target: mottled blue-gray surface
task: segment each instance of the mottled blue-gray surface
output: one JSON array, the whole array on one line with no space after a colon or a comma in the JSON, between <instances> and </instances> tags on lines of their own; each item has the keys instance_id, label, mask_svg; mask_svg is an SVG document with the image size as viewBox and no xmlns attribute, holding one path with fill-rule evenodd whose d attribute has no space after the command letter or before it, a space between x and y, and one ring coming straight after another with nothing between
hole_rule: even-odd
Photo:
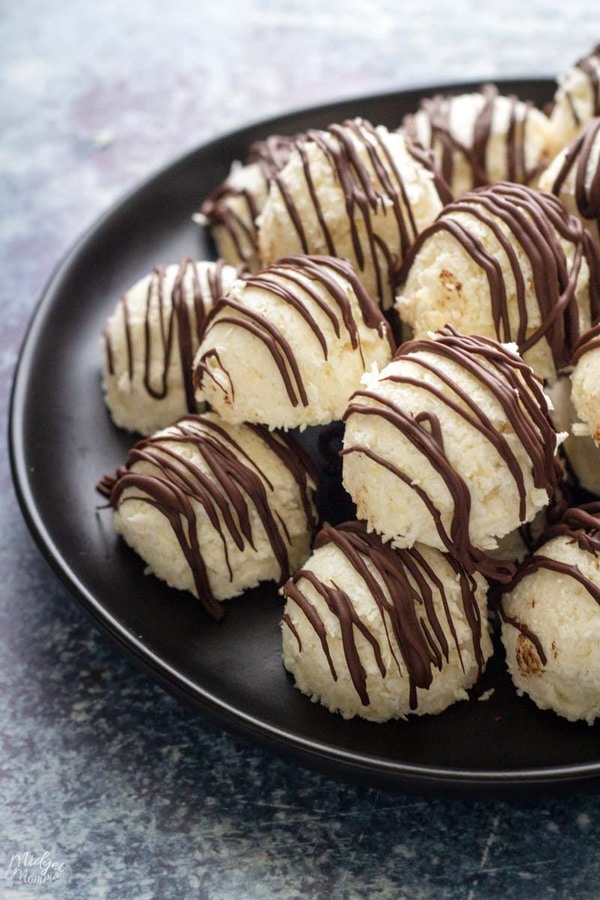
<instances>
[{"instance_id":1,"label":"mottled blue-gray surface","mask_svg":"<svg viewBox=\"0 0 600 900\"><path fill-rule=\"evenodd\" d=\"M591 898L600 896L600 795L580 790L512 800L450 799L396 794L335 781L242 744L203 721L133 669L94 628L51 573L28 534L11 487L6 450L1 455L0 552L0 895L4 898L207 898L211 900L281 898ZM176 155L219 133L268 115L327 100L421 84L522 75L554 75L600 40L600 21L589 24L589 4L582 2L442 2L242 0L212 4L189 0L138 3L19 0L0 7L1 138L0 142L1 204L0 413L5 431L11 377L29 316L51 271L79 234L123 192ZM30 883L45 872L45 884Z\"/></svg>"}]
</instances>

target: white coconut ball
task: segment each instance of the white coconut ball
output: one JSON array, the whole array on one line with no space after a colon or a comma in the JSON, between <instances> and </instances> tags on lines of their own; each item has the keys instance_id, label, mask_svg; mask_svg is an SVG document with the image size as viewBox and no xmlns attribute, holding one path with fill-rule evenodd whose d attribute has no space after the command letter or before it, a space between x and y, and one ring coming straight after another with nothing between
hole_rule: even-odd
<instances>
[{"instance_id":1,"label":"white coconut ball","mask_svg":"<svg viewBox=\"0 0 600 900\"><path fill-rule=\"evenodd\" d=\"M251 272L260 269L258 255L258 236L256 220L266 202L271 178L286 163L293 142L292 138L272 134L265 140L252 144L243 163L235 160L226 178L202 203L200 212L194 219L208 228L215 242L219 256L231 264L246 266Z\"/></svg>"},{"instance_id":2,"label":"white coconut ball","mask_svg":"<svg viewBox=\"0 0 600 900\"><path fill-rule=\"evenodd\" d=\"M232 422L259 422L274 428L292 428L327 424L342 418L351 394L359 385L362 374L374 364L382 366L391 358L394 348L390 328L378 306L368 295L348 262L330 257L299 256L283 259L258 273L236 282L206 321L194 365L197 401L205 401L225 419Z\"/></svg>"},{"instance_id":3,"label":"white coconut ball","mask_svg":"<svg viewBox=\"0 0 600 900\"><path fill-rule=\"evenodd\" d=\"M409 550L395 550L358 522L347 522L335 528L327 527L317 536L316 548L306 564L282 589L286 602L282 622L283 660L301 692L347 719L357 716L376 722L416 715L439 713L450 705L468 697L468 689L475 684L492 652L487 619L485 579L478 575L468 576L452 558L420 544Z\"/></svg>"},{"instance_id":4,"label":"white coconut ball","mask_svg":"<svg viewBox=\"0 0 600 900\"><path fill-rule=\"evenodd\" d=\"M477 186L503 180L533 185L551 157L549 120L542 111L513 95L502 95L494 84L486 84L478 91L453 95L437 95L422 99L418 111L403 118L403 131L411 139L432 150L438 168L456 198Z\"/></svg>"},{"instance_id":5,"label":"white coconut ball","mask_svg":"<svg viewBox=\"0 0 600 900\"><path fill-rule=\"evenodd\" d=\"M108 320L103 336L103 385L105 400L113 421L117 426L146 435L165 427L187 412L198 412L192 381L192 363L198 346L199 332L205 317L219 297L228 290L238 276L238 269L220 262L191 260L186 258L177 264L159 266L134 284L120 299Z\"/></svg>"},{"instance_id":6,"label":"white coconut ball","mask_svg":"<svg viewBox=\"0 0 600 900\"><path fill-rule=\"evenodd\" d=\"M355 393L347 410L343 454L343 481L357 508L357 516L398 546L411 546L418 541L455 554L464 566L485 564L483 551L496 549L498 540L534 517L549 501L558 477L554 460L558 439L549 417L548 402L535 375L512 348L478 336L465 337L449 327L427 339L405 343L387 368L365 380L365 388Z\"/></svg>"},{"instance_id":7,"label":"white coconut ball","mask_svg":"<svg viewBox=\"0 0 600 900\"><path fill-rule=\"evenodd\" d=\"M556 152L568 144L581 130L591 118L600 114L600 44L562 73L557 79L558 83L554 98L554 102L550 117L552 136Z\"/></svg>"},{"instance_id":8,"label":"white coconut ball","mask_svg":"<svg viewBox=\"0 0 600 900\"><path fill-rule=\"evenodd\" d=\"M471 191L454 203L447 205L434 223L425 229L411 248L400 274L395 309L417 338L450 324L467 334L478 334L516 344L523 357L541 378L553 378L570 360L575 340L590 326L596 313L600 294L597 255L579 219L568 214L556 196L522 185L501 182Z\"/></svg>"},{"instance_id":9,"label":"white coconut ball","mask_svg":"<svg viewBox=\"0 0 600 900\"><path fill-rule=\"evenodd\" d=\"M368 292L386 309L392 306L394 279L403 257L419 232L434 219L450 194L433 171L431 161L422 150L408 147L404 137L361 118L330 126L327 130L310 132L295 145L286 164L272 179L267 200L258 219L259 254L264 267L286 256L302 254L330 255L349 259Z\"/></svg>"},{"instance_id":10,"label":"white coconut ball","mask_svg":"<svg viewBox=\"0 0 600 900\"><path fill-rule=\"evenodd\" d=\"M554 534L522 565L513 588L501 599L502 639L506 652L507 666L518 693L528 695L540 709L551 710L571 721L583 720L591 724L600 716L600 534L599 504L568 511L562 523L554 528Z\"/></svg>"},{"instance_id":11,"label":"white coconut ball","mask_svg":"<svg viewBox=\"0 0 600 900\"><path fill-rule=\"evenodd\" d=\"M309 459L290 436L273 433L258 425L228 425L213 413L182 418L177 423L134 445L115 477L104 481L104 489L114 510L114 528L145 561L149 571L173 587L195 594L209 613L219 619L223 611L218 601L233 597L265 580L284 581L309 555L316 514L314 502L315 483Z\"/></svg>"}]
</instances>

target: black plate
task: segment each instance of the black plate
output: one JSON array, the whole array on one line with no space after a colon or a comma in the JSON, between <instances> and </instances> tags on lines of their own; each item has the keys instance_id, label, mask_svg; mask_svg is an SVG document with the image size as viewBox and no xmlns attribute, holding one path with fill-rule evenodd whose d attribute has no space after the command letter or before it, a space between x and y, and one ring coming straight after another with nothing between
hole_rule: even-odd
<instances>
[{"instance_id":1,"label":"black plate","mask_svg":"<svg viewBox=\"0 0 600 900\"><path fill-rule=\"evenodd\" d=\"M439 716L381 725L355 720L346 722L310 702L294 688L281 663L279 624L281 602L271 585L230 603L224 624L209 622L194 600L144 575L142 562L113 536L110 511L97 511L96 481L122 463L132 438L113 428L101 399L99 334L121 293L156 264L176 261L183 256L209 257L212 250L191 218L201 198L226 175L232 158L240 158L251 141L272 133L292 133L358 115L394 128L425 92L466 90L465 84L358 99L291 114L227 135L183 157L135 190L87 233L56 272L36 311L23 346L12 394L10 440L13 475L25 518L44 555L87 612L154 677L222 725L257 744L328 772L393 787L503 789L595 778L600 774L599 728L567 722L516 697L499 656L491 665L482 688L495 687L491 699L458 704ZM514 92L541 105L553 95L552 81L501 82L502 93Z\"/></svg>"}]
</instances>

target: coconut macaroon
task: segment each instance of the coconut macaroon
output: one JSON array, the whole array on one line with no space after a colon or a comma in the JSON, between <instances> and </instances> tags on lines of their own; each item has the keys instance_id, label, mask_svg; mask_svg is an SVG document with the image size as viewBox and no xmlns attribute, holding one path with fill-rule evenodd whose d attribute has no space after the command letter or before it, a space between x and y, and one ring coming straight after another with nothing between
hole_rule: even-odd
<instances>
[{"instance_id":1,"label":"coconut macaroon","mask_svg":"<svg viewBox=\"0 0 600 900\"><path fill-rule=\"evenodd\" d=\"M557 78L558 84L550 117L552 137L557 152L572 140L591 118L600 115L600 45L598 45Z\"/></svg>"},{"instance_id":2,"label":"coconut macaroon","mask_svg":"<svg viewBox=\"0 0 600 900\"><path fill-rule=\"evenodd\" d=\"M115 425L146 435L166 426L185 413L197 411L192 380L192 364L199 340L199 332L206 315L220 296L228 290L239 274L237 269L222 262L183 260L177 264L157 266L152 272L140 280L123 295L109 319L103 334L103 385L106 402Z\"/></svg>"},{"instance_id":3,"label":"coconut macaroon","mask_svg":"<svg viewBox=\"0 0 600 900\"><path fill-rule=\"evenodd\" d=\"M325 254L349 259L368 291L384 309L392 305L394 276L406 252L419 232L432 221L450 196L447 187L434 173L430 157L421 149L408 146L403 136L359 118L330 126L327 130L311 131L295 145L285 166L272 177L268 197L258 221L260 255L263 265L268 265L285 256L301 254Z\"/></svg>"},{"instance_id":4,"label":"coconut macaroon","mask_svg":"<svg viewBox=\"0 0 600 900\"><path fill-rule=\"evenodd\" d=\"M534 184L539 174L549 163L551 156L549 122L547 116L530 102L523 101L513 95L502 95L494 84L484 84L480 91L451 96L440 94L421 100L419 111L404 117L402 128L407 137L432 150L438 168L457 198L475 187L499 181Z\"/></svg>"},{"instance_id":5,"label":"coconut macaroon","mask_svg":"<svg viewBox=\"0 0 600 900\"><path fill-rule=\"evenodd\" d=\"M451 323L465 333L478 334L517 344L519 351L541 378L553 378L558 370L569 364L575 342L600 313L600 278L597 253L591 238L577 217L568 214L556 196L521 185L504 182L473 190L445 208L433 224L424 230L410 250L400 276L396 307L401 319L412 327L417 338Z\"/></svg>"},{"instance_id":6,"label":"coconut macaroon","mask_svg":"<svg viewBox=\"0 0 600 900\"><path fill-rule=\"evenodd\" d=\"M598 446L600 446L600 322L584 334L576 346L573 357L574 365L571 374L571 398L578 421L576 433L589 435Z\"/></svg>"},{"instance_id":7,"label":"coconut macaroon","mask_svg":"<svg viewBox=\"0 0 600 900\"><path fill-rule=\"evenodd\" d=\"M286 601L282 622L283 661L300 691L347 719L356 716L378 722L407 716L439 713L453 703L468 697L467 690L475 684L493 650L488 629L485 580L478 574L468 575L453 558L419 544L408 550L395 550L359 522L347 522L335 528L327 525L317 536L314 552L304 566L281 588Z\"/></svg>"},{"instance_id":8,"label":"coconut macaroon","mask_svg":"<svg viewBox=\"0 0 600 900\"><path fill-rule=\"evenodd\" d=\"M224 610L218 601L233 597L265 580L283 581L308 557L316 520L314 496L316 486L310 460L292 438L255 425L232 425L222 422L214 413L187 417L135 445L114 478L105 478L100 487L114 509L114 528L145 561L150 571L173 587L193 593L212 617L221 618Z\"/></svg>"},{"instance_id":9,"label":"coconut macaroon","mask_svg":"<svg viewBox=\"0 0 600 900\"><path fill-rule=\"evenodd\" d=\"M232 422L259 422L274 428L289 428L326 424L342 418L351 394L359 386L361 376L372 364L383 365L391 358L394 349L391 330L378 306L368 295L348 262L330 257L300 256L286 258L258 273L237 282L207 317L194 364L194 376L198 401L206 401L225 419Z\"/></svg>"},{"instance_id":10,"label":"coconut macaroon","mask_svg":"<svg viewBox=\"0 0 600 900\"><path fill-rule=\"evenodd\" d=\"M560 379L565 396L565 418L569 417L568 427L571 434L565 442L564 449L574 475L582 487L595 494L600 494L600 323L583 335L574 350L572 371ZM552 396L558 391L553 390Z\"/></svg>"},{"instance_id":11,"label":"coconut macaroon","mask_svg":"<svg viewBox=\"0 0 600 900\"><path fill-rule=\"evenodd\" d=\"M600 246L599 222L600 218L600 116L592 118L575 139L557 155L539 179L539 187L556 195L571 214L578 215L598 246Z\"/></svg>"},{"instance_id":12,"label":"coconut macaroon","mask_svg":"<svg viewBox=\"0 0 600 900\"><path fill-rule=\"evenodd\" d=\"M548 530L545 542L521 566L510 590L501 600L502 641L505 647L508 670L519 694L527 694L539 708L552 710L571 721L584 720L591 724L600 716L600 554L600 504L596 503L566 511L563 520Z\"/></svg>"},{"instance_id":13,"label":"coconut macaroon","mask_svg":"<svg viewBox=\"0 0 600 900\"><path fill-rule=\"evenodd\" d=\"M252 144L243 163L239 161L234 162L226 178L202 203L200 213L195 216L196 221L208 228L216 245L219 256L233 265L245 265L251 272L260 268L257 253L257 238L256 219L265 203L271 178L287 162L293 141L290 137L273 135L264 140Z\"/></svg>"},{"instance_id":14,"label":"coconut macaroon","mask_svg":"<svg viewBox=\"0 0 600 900\"><path fill-rule=\"evenodd\" d=\"M551 417L557 430L567 435L560 448L561 455L565 457L568 464L568 478L586 491L600 495L600 447L596 445L591 435L591 427L579 418L572 399L571 373L563 372L553 382L546 385L545 390L552 404Z\"/></svg>"},{"instance_id":15,"label":"coconut macaroon","mask_svg":"<svg viewBox=\"0 0 600 900\"><path fill-rule=\"evenodd\" d=\"M357 506L357 517L366 520L370 527L402 548L418 542L452 553L469 572L475 569L503 581L513 569L483 553L496 549L499 539L530 520L548 503L559 477L555 459L558 437L550 420L547 400L533 371L524 364L513 348L482 337L461 335L449 326L428 339L405 342L387 368L365 380L365 389L355 392L348 407L343 451L343 483Z\"/></svg>"}]
</instances>

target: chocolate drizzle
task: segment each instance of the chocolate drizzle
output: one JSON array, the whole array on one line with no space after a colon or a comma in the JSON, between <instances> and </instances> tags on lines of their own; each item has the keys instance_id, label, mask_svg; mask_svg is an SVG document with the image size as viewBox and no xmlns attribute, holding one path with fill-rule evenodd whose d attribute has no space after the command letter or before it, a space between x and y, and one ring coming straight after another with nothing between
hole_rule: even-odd
<instances>
[{"instance_id":1,"label":"chocolate drizzle","mask_svg":"<svg viewBox=\"0 0 600 900\"><path fill-rule=\"evenodd\" d=\"M198 534L198 508L205 515L221 540L230 579L232 572L227 546L231 540L241 552L246 546L255 549L256 538L251 519L258 516L280 570L280 581L290 576L288 551L289 536L285 525L271 505L272 484L230 432L211 416L190 416L179 420L170 430L140 441L133 446L123 467L118 470L114 478L103 478L98 487L115 509L132 500L142 501L155 507L167 520L191 570L197 594L205 610L217 620L223 616L223 607L213 596ZM246 425L287 468L296 482L309 531L314 521L313 503L314 475L311 461L290 436L270 432L260 425ZM189 457L190 449L201 458L202 465Z\"/></svg>"},{"instance_id":2,"label":"chocolate drizzle","mask_svg":"<svg viewBox=\"0 0 600 900\"><path fill-rule=\"evenodd\" d=\"M556 536L565 537L574 542L583 550L595 554L600 551L600 501L594 501L577 507L570 507L565 510L557 521L553 521L543 532L538 540L537 545L540 546Z\"/></svg>"},{"instance_id":3,"label":"chocolate drizzle","mask_svg":"<svg viewBox=\"0 0 600 900\"><path fill-rule=\"evenodd\" d=\"M521 635L531 642L534 646L542 666L546 666L547 657L542 644L540 640L536 634L515 616L511 616L507 614L501 604L498 608L501 621L510 625L520 632Z\"/></svg>"},{"instance_id":4,"label":"chocolate drizzle","mask_svg":"<svg viewBox=\"0 0 600 900\"><path fill-rule=\"evenodd\" d=\"M600 45L597 45L587 56L582 58L576 62L574 68L582 72L585 76L588 82L591 96L591 116L596 116L600 115L600 82L598 66L600 62ZM581 127L584 123L581 117L578 113L574 95L566 86L563 90L565 99L570 111L576 127Z\"/></svg>"},{"instance_id":5,"label":"chocolate drizzle","mask_svg":"<svg viewBox=\"0 0 600 900\"><path fill-rule=\"evenodd\" d=\"M502 97L494 84L486 84L481 87L482 104L474 120L472 143L466 144L458 139L452 128L452 108L456 101L455 97L440 94L421 100L419 114L425 116L429 124L429 140L426 145L434 152L443 179L449 184L453 184L457 158L463 159L470 170L471 187L489 185L492 180L489 175L487 156L493 129L494 116L500 102L509 101L509 121L505 139L504 178L509 181L525 184L531 183L543 168L543 162L528 168L525 153L529 121L534 110L533 104L522 101L514 95ZM403 118L403 129L409 139L418 144L424 142L418 120L414 113Z\"/></svg>"},{"instance_id":6,"label":"chocolate drizzle","mask_svg":"<svg viewBox=\"0 0 600 900\"><path fill-rule=\"evenodd\" d=\"M394 359L405 358L425 374L434 374L436 382L394 372L382 380L416 387L431 394L478 432L495 450L506 465L519 499L519 514L521 521L525 520L527 494L523 471L505 435L498 430L471 396L422 353L451 361L480 382L500 405L530 462L530 469L535 487L543 489L551 497L557 482L557 470L555 463L556 435L547 412L547 404L540 384L529 367L498 343L481 337L460 335L453 327L445 326L434 340L417 340L404 343ZM380 417L394 427L430 464L442 478L453 500L454 511L448 529L425 487L415 483L401 468L401 461L384 458L362 443L345 447L341 454L360 453L383 467L412 488L430 513L443 546L454 555L467 572L478 570L488 577L503 582L510 580L515 570L514 563L492 559L472 545L469 532L471 501L469 486L452 464L446 453L443 427L438 417L432 413L413 415L405 411L399 403L373 390L359 390L353 395L346 416L354 415Z\"/></svg>"},{"instance_id":7,"label":"chocolate drizzle","mask_svg":"<svg viewBox=\"0 0 600 900\"><path fill-rule=\"evenodd\" d=\"M329 126L325 131L311 130L295 145L301 160L306 188L312 202L314 219L310 218L310 227L318 230L330 256L342 255L336 243L335 229L328 223L327 210L314 180L308 153L310 143L319 147L342 190L352 246L358 269L363 273L367 267L373 267L377 296L381 303L390 295L395 273L401 260L414 240L419 230L401 172L382 136L372 124L360 118ZM307 236L306 225L309 219L304 212L301 216L283 170L274 174L271 190L277 187L303 251L307 255L315 250L315 238ZM396 223L397 238L389 245L379 236L376 221L379 216L391 216ZM425 165L433 172L433 161L416 148L412 156L421 165ZM449 199L448 189L437 177L433 181L444 200Z\"/></svg>"},{"instance_id":8,"label":"chocolate drizzle","mask_svg":"<svg viewBox=\"0 0 600 900\"><path fill-rule=\"evenodd\" d=\"M143 341L136 341L127 292L121 299L126 353L126 371L130 382L134 380L136 353L141 355L144 387L148 395L157 400L163 400L169 393L169 370L174 350L178 350L187 411L191 413L196 411L192 378L192 363L199 341L199 334L207 312L227 288L223 278L224 263L220 260L206 268L207 289L204 286L198 263L185 257L179 264L172 290L168 294L166 286L166 265L156 266L149 280L146 295L143 325ZM105 328L104 335L108 375L120 374L115 371L115 353L112 344L110 328ZM160 363L154 372L155 362Z\"/></svg>"},{"instance_id":9,"label":"chocolate drizzle","mask_svg":"<svg viewBox=\"0 0 600 900\"><path fill-rule=\"evenodd\" d=\"M590 121L579 135L570 143L565 152L563 162L550 189L552 193L559 197L567 179L571 172L575 173L574 199L578 213L585 220L595 221L600 229L600 165L590 176L588 173L593 147L600 138L600 117L595 117Z\"/></svg>"},{"instance_id":10,"label":"chocolate drizzle","mask_svg":"<svg viewBox=\"0 0 600 900\"><path fill-rule=\"evenodd\" d=\"M314 312L325 315L338 339L345 333L353 349L358 350L365 365L356 313L356 308L343 284L345 280L357 299L359 313L364 324L388 340L391 353L395 349L391 330L380 310L365 290L348 261L323 256L299 256L284 258L274 265L245 279L244 291L255 288L277 297L290 307L290 311L305 322L314 336L324 360L328 359L328 341ZM215 326L227 324L243 329L267 347L277 367L292 407L308 406L309 402L303 375L293 347L280 329L269 320L268 316L253 309L231 296L222 297L206 318L200 340L202 345ZM217 364L227 377L228 391L233 401L235 386L216 350L210 349L203 352L201 347L195 364L194 381L200 388L204 377L214 380L213 363Z\"/></svg>"},{"instance_id":11,"label":"chocolate drizzle","mask_svg":"<svg viewBox=\"0 0 600 900\"><path fill-rule=\"evenodd\" d=\"M485 274L488 283L495 334L499 341L516 343L522 356L542 339L547 340L557 370L570 364L574 347L580 334L577 288L583 261L587 263L589 271L589 297L592 322L600 316L600 265L593 241L577 217L569 215L554 195L506 182L499 182L488 187L476 189L444 208L434 223L422 232L407 255L399 278L404 282L424 243L439 231L449 233ZM507 292L503 268L495 255L464 221L464 217L470 217L490 230L505 254L515 282L516 298L516 323L512 322L507 303ZM531 268L534 295L540 310L540 326L531 328L527 311L527 296L529 291L516 250L517 245L525 255ZM560 240L573 244L574 252L570 267Z\"/></svg>"},{"instance_id":12,"label":"chocolate drizzle","mask_svg":"<svg viewBox=\"0 0 600 900\"><path fill-rule=\"evenodd\" d=\"M345 658L353 685L364 706L370 704L366 672L356 640L358 633L368 643L382 678L387 674L380 642L386 641L394 665L400 674L405 670L409 683L409 704L411 711L418 708L417 689L427 690L431 686L434 670L441 670L449 658L451 641L456 649L464 672L464 665L443 579L417 546L407 550L395 550L372 532L368 532L363 522L346 522L336 528L325 526L317 535L315 549L331 544L344 555L371 594L381 619L361 619L356 612L351 594L343 590L333 581L324 583L309 569L301 569L285 584L283 591L286 597L298 606L318 636L333 679L339 678L329 648L325 623L301 586L307 581L339 621ZM443 557L453 570L460 587L463 614L472 634L472 646L479 673L484 669L485 661L481 645L484 624L476 598L477 583L452 557ZM282 621L291 630L302 650L299 635L287 611ZM436 595L441 600L442 616L434 603Z\"/></svg>"},{"instance_id":13,"label":"chocolate drizzle","mask_svg":"<svg viewBox=\"0 0 600 900\"><path fill-rule=\"evenodd\" d=\"M572 360L575 366L584 355L600 347L600 321L594 325L594 326L583 333L574 348Z\"/></svg>"},{"instance_id":14,"label":"chocolate drizzle","mask_svg":"<svg viewBox=\"0 0 600 900\"><path fill-rule=\"evenodd\" d=\"M250 262L252 254L257 255L257 231L255 220L261 211L263 196L266 197L271 179L287 162L295 139L287 136L273 135L262 141L257 141L251 145L244 161L244 165L258 165L262 181L256 191L237 186L232 179L228 178L209 194L201 206L201 213L209 229L223 228L232 240L239 261Z\"/></svg>"},{"instance_id":15,"label":"chocolate drizzle","mask_svg":"<svg viewBox=\"0 0 600 900\"><path fill-rule=\"evenodd\" d=\"M538 571L543 570L567 577L581 584L596 603L600 604L600 585L594 582L584 575L576 564L564 562L544 553L549 541L555 538L563 538L578 545L582 551L596 555L600 552L600 500L566 509L559 520L551 523L540 536L537 543L539 549L523 561L511 583L506 587L506 591L511 591L526 577ZM534 644L543 666L546 664L546 655L538 637L515 616L508 616L501 601L498 610L503 621L513 626Z\"/></svg>"}]
</instances>

